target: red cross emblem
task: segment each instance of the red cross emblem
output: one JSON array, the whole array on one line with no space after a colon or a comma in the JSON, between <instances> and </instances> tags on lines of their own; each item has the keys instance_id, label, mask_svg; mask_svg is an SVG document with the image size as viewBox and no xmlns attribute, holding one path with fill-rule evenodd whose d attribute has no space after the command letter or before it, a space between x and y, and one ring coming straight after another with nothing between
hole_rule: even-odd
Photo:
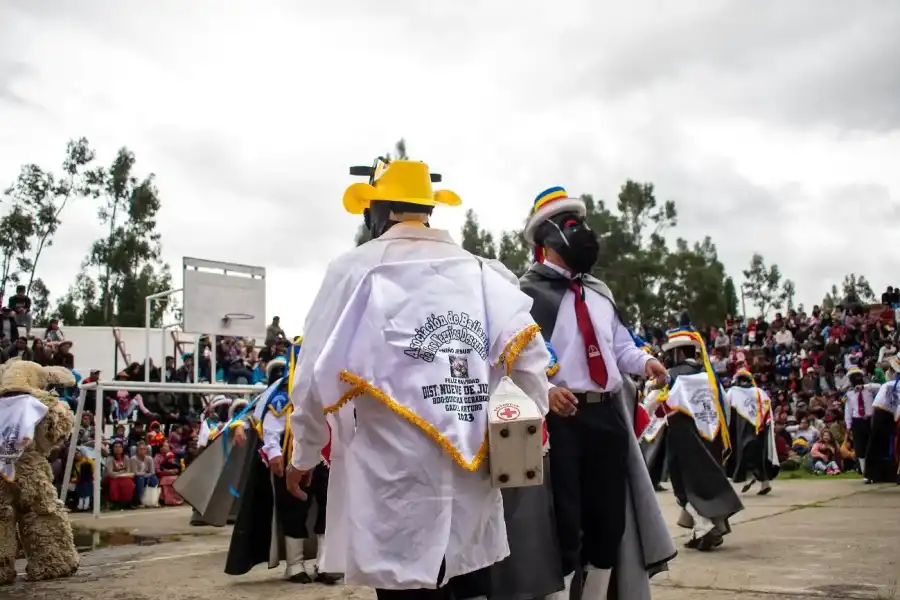
<instances>
[{"instance_id":1,"label":"red cross emblem","mask_svg":"<svg viewBox=\"0 0 900 600\"><path fill-rule=\"evenodd\" d=\"M508 421L513 420L518 417L520 413L518 409L510 406L506 406L501 408L497 411L497 415L501 420Z\"/></svg>"}]
</instances>

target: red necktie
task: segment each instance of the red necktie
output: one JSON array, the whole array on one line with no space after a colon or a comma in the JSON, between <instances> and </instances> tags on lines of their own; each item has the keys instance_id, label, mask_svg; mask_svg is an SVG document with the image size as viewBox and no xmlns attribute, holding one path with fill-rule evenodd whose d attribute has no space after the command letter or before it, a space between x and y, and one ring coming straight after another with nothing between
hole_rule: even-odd
<instances>
[{"instance_id":1,"label":"red necktie","mask_svg":"<svg viewBox=\"0 0 900 600\"><path fill-rule=\"evenodd\" d=\"M866 415L866 411L865 406L863 395L863 389L858 390L858 411L860 419L864 419Z\"/></svg>"},{"instance_id":2,"label":"red necktie","mask_svg":"<svg viewBox=\"0 0 900 600\"><path fill-rule=\"evenodd\" d=\"M577 324L584 342L589 373L592 380L601 388L605 390L608 380L608 373L590 317L584 294L584 289L580 281L571 281L570 288L575 294L575 309Z\"/></svg>"}]
</instances>

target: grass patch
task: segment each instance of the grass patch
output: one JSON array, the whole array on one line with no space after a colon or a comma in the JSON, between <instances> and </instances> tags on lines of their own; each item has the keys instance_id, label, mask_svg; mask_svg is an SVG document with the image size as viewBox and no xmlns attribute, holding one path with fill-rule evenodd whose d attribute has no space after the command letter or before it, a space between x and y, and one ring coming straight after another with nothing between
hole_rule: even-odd
<instances>
[{"instance_id":1,"label":"grass patch","mask_svg":"<svg viewBox=\"0 0 900 600\"><path fill-rule=\"evenodd\" d=\"M847 472L836 475L816 475L805 469L800 469L792 471L781 471L775 480L824 480L847 479L862 479L861 475L855 472Z\"/></svg>"}]
</instances>

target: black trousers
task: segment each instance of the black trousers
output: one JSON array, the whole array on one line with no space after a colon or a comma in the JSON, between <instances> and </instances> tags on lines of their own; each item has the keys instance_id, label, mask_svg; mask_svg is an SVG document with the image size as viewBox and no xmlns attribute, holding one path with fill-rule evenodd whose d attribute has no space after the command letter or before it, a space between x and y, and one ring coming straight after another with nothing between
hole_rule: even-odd
<instances>
[{"instance_id":1,"label":"black trousers","mask_svg":"<svg viewBox=\"0 0 900 600\"><path fill-rule=\"evenodd\" d=\"M851 422L851 430L853 437L853 447L858 459L866 459L869 442L871 434L871 417L867 417L862 419L854 418ZM844 409L849 410L849 408Z\"/></svg>"},{"instance_id":2,"label":"black trousers","mask_svg":"<svg viewBox=\"0 0 900 600\"><path fill-rule=\"evenodd\" d=\"M298 539L304 539L308 538L307 523L308 513L311 503L311 494L304 500L300 500L288 491L286 484L286 477L280 477L270 474L274 488L274 501L282 527L283 534L287 537Z\"/></svg>"},{"instance_id":3,"label":"black trousers","mask_svg":"<svg viewBox=\"0 0 900 600\"><path fill-rule=\"evenodd\" d=\"M315 500L316 506L316 519L313 532L317 535L324 535L326 523L327 493L330 469L323 463L319 463L313 471L312 478L308 492L311 498Z\"/></svg>"},{"instance_id":4,"label":"black trousers","mask_svg":"<svg viewBox=\"0 0 900 600\"><path fill-rule=\"evenodd\" d=\"M435 589L389 590L376 589L377 600L465 600L476 597L489 595L491 590L491 574L490 567L452 578L444 585ZM439 571L437 584L440 585L443 581L445 573L445 564L443 560Z\"/></svg>"},{"instance_id":5,"label":"black trousers","mask_svg":"<svg viewBox=\"0 0 900 600\"><path fill-rule=\"evenodd\" d=\"M598 403L587 403L583 395L578 395L579 403L576 414L571 417L562 417L551 412L547 419L550 441L549 453L554 506L564 574L572 573L577 567L589 564L601 569L610 569L618 563L619 548L625 525L628 437L633 434L631 428L626 426L612 401L608 399Z\"/></svg>"}]
</instances>

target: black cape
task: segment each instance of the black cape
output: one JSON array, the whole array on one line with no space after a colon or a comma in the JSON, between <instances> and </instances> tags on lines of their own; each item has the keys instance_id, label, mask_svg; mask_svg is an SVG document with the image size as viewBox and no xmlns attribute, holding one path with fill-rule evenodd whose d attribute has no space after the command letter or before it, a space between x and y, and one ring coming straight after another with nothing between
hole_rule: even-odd
<instances>
[{"instance_id":1,"label":"black cape","mask_svg":"<svg viewBox=\"0 0 900 600\"><path fill-rule=\"evenodd\" d=\"M892 482L900 483L900 474L898 474L897 437L900 433L900 428L890 412L875 408L871 422L871 428L866 455L865 478L877 483Z\"/></svg>"},{"instance_id":2,"label":"black cape","mask_svg":"<svg viewBox=\"0 0 900 600\"><path fill-rule=\"evenodd\" d=\"M768 442L772 425L771 420L757 432L755 426L737 412L732 406L730 418L729 431L732 447L732 451L727 464L727 474L736 483L741 483L750 478L760 481L771 481L777 477L780 467L771 463L768 457Z\"/></svg>"}]
</instances>

